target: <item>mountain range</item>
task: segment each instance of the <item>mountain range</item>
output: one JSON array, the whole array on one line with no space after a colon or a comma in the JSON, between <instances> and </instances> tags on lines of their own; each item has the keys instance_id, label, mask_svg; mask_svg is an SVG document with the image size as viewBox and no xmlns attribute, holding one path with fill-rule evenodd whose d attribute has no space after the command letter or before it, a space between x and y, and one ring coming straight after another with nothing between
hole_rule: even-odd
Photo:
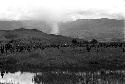
<instances>
[{"instance_id":1,"label":"mountain range","mask_svg":"<svg viewBox=\"0 0 125 84\"><path fill-rule=\"evenodd\" d=\"M85 39L90 40L94 38L102 41L114 40L118 39L119 40L123 40L124 36L124 20L109 19L105 18L100 18L102 19L80 19L75 21L71 21L64 23L59 24L60 30L61 31L60 34L62 35L74 37Z\"/></svg>"},{"instance_id":2,"label":"mountain range","mask_svg":"<svg viewBox=\"0 0 125 84\"><path fill-rule=\"evenodd\" d=\"M81 19L74 21L62 22L58 23L58 24L60 31L60 35L65 36L79 38L87 40L89 40L93 39L93 38L101 41L118 40L123 40L124 38L124 20L120 20L104 18L100 18L102 19ZM28 29L34 29L42 31L42 34L46 34L44 33L50 34L51 30L51 25L50 25L47 23L43 21L23 20L25 21L17 21L11 20L13 21L0 21L0 30L8 30L19 29L20 31L20 28L25 29L25 28ZM39 34L41 35L41 33L39 33L36 34L39 36ZM1 34L4 31L0 31ZM15 34L17 32L16 30ZM25 33L27 33L26 31Z\"/></svg>"}]
</instances>

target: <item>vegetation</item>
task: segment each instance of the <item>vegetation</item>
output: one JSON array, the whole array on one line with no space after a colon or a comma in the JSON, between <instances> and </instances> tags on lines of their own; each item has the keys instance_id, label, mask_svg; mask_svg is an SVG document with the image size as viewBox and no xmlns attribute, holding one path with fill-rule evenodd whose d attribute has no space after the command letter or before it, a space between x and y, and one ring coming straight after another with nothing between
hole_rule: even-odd
<instances>
[{"instance_id":1,"label":"vegetation","mask_svg":"<svg viewBox=\"0 0 125 84\"><path fill-rule=\"evenodd\" d=\"M78 41L75 39L72 40L71 43L53 44L44 44L40 41L35 41L35 44L34 42L29 40L29 42L25 40L26 41L24 41L20 39L17 39L15 40L1 41L0 44L0 65L1 67L10 66L12 67L17 66L21 68L30 68L28 69L35 68L39 68L37 69L44 68L48 68L46 67L53 68L77 68L83 68L86 70L93 70L105 68L106 69L117 69L124 68L125 64L124 62L125 60L124 54L125 50L125 43L123 42L99 42L94 39L89 42L86 42Z\"/></svg>"},{"instance_id":2,"label":"vegetation","mask_svg":"<svg viewBox=\"0 0 125 84\"><path fill-rule=\"evenodd\" d=\"M75 38L71 38L58 35L49 35L37 30L38 31L31 29L33 30L25 29L16 29L18 30L9 31L5 32L4 30L4 34L2 34L0 41L0 68L6 69L11 69L15 67L18 69L31 69L35 68L39 69L44 68L59 68L63 69L68 68L80 68L85 70L89 70L106 69L121 69L125 68L125 62L124 64L125 58L125 42L120 41L114 42L100 42L95 39L93 39L90 41L86 41L82 39ZM10 36L11 37L6 37L6 35ZM12 36L15 35L17 36Z\"/></svg>"},{"instance_id":3,"label":"vegetation","mask_svg":"<svg viewBox=\"0 0 125 84\"><path fill-rule=\"evenodd\" d=\"M112 71L106 70L108 71L101 70L103 71L91 72L76 72L58 71L54 72L52 71L40 73L35 75L33 79L34 82L38 84L42 83L47 84L80 84L78 83L83 84L124 84L125 82L125 78L124 80L125 74L124 76L124 71Z\"/></svg>"}]
</instances>

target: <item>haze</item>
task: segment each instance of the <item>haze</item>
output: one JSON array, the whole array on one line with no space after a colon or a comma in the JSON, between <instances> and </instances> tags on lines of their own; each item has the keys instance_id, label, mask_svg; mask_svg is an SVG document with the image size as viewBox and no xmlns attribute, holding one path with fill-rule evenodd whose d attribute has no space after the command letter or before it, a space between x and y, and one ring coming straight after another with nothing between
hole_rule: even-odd
<instances>
[{"instance_id":1,"label":"haze","mask_svg":"<svg viewBox=\"0 0 125 84\"><path fill-rule=\"evenodd\" d=\"M125 10L125 1L123 0L0 0L0 19L3 20L42 20L47 22L51 24L52 26L52 33L56 34L59 33L59 29L57 23L60 22L70 21L78 19L88 19L105 18L111 18L120 19L124 19L125 13L124 8Z\"/></svg>"}]
</instances>

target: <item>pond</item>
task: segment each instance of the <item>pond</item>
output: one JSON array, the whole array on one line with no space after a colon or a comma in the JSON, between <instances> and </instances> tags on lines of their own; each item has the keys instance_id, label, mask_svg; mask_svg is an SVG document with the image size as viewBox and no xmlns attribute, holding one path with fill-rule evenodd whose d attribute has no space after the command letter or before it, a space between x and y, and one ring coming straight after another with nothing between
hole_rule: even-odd
<instances>
[{"instance_id":1,"label":"pond","mask_svg":"<svg viewBox=\"0 0 125 84\"><path fill-rule=\"evenodd\" d=\"M113 71L109 70L105 70L93 72L84 72L86 71L82 72L77 72L69 71L55 70L57 71L52 71L36 72L21 72L21 71L10 73L12 72L1 71L0 82L0 84L125 84L125 71L123 70L119 70Z\"/></svg>"}]
</instances>

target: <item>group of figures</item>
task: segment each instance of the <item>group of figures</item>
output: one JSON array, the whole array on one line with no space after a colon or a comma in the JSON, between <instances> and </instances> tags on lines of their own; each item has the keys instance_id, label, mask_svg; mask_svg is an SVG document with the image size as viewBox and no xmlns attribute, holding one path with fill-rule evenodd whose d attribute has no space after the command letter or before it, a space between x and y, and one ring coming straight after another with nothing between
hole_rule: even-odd
<instances>
[{"instance_id":1,"label":"group of figures","mask_svg":"<svg viewBox=\"0 0 125 84\"><path fill-rule=\"evenodd\" d=\"M70 46L65 44L65 43L60 45L50 44L45 44L41 42L40 44L40 42L36 43L35 42L33 43L34 42L27 43L14 40L15 41L11 40L13 41L4 42L6 43L0 42L0 54L8 53L21 52L25 51L30 52L33 50L37 49L41 49L42 50L46 48L58 48L59 49L61 47L68 47Z\"/></svg>"},{"instance_id":2,"label":"group of figures","mask_svg":"<svg viewBox=\"0 0 125 84\"><path fill-rule=\"evenodd\" d=\"M73 39L72 42L73 45L80 47L85 47L88 52L90 52L92 49L93 48L97 50L98 53L99 49L104 48L120 48L124 53L125 51L125 42L99 42L95 39L90 40L92 41L88 41L78 42L77 40Z\"/></svg>"},{"instance_id":3,"label":"group of figures","mask_svg":"<svg viewBox=\"0 0 125 84\"><path fill-rule=\"evenodd\" d=\"M20 52L24 50L24 49L28 51L30 51L30 46L26 45L25 47L25 45L21 45L19 42L19 44L15 44L10 42L5 43L7 44L1 44L0 47L0 53L2 54L7 53Z\"/></svg>"},{"instance_id":4,"label":"group of figures","mask_svg":"<svg viewBox=\"0 0 125 84\"><path fill-rule=\"evenodd\" d=\"M58 48L58 49L62 47L73 47L71 48L80 47L85 47L88 52L90 52L92 48L96 48L98 49L102 47L105 48L110 48L108 47L116 48L121 47L124 53L125 51L125 43L109 42L98 42L95 40L93 40L89 42L77 42L77 41L73 39L72 42L68 43L52 44L45 44L41 42L35 43L36 42L32 42L26 43L19 40L15 40L5 41L7 42L0 41L0 54L9 53L19 52L26 51L30 52L35 49L40 49L42 50L46 48Z\"/></svg>"}]
</instances>

